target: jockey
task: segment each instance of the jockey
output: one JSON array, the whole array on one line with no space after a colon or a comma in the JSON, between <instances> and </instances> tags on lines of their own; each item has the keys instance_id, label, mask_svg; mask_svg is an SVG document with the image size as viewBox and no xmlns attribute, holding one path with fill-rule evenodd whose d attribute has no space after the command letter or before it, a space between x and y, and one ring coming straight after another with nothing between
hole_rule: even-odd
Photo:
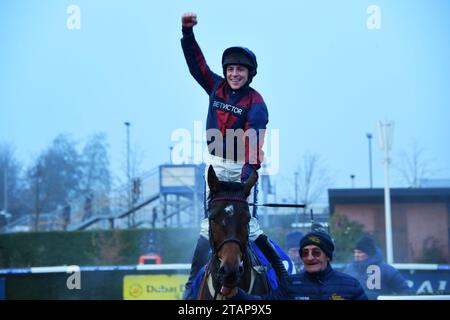
<instances>
[{"instance_id":1,"label":"jockey","mask_svg":"<svg viewBox=\"0 0 450 320\"><path fill-rule=\"evenodd\" d=\"M209 154L206 160L206 169L212 165L219 180L245 183L252 173L257 173L263 159L262 147L264 142L264 135L268 119L268 111L263 99L259 93L249 86L257 71L257 64L256 57L253 52L246 48L240 47L231 47L225 50L222 56L223 77L211 71L207 64L193 33L193 28L197 23L197 15L193 13L187 13L182 16L182 30L183 36L181 42L185 58L191 74L203 88L209 96L209 106L207 118L206 132ZM189 279L186 285L186 291L188 295L194 278L200 269L207 263L210 246L208 241L209 235L209 227L208 214L205 209L205 216L202 221L200 234L193 257ZM253 210L250 226L249 239L255 243L265 256L269 256L273 267L279 269L281 273L286 271L281 260L260 227L257 218L256 206ZM249 197L256 203L257 191L257 184ZM206 195L210 194L206 182Z\"/></svg>"}]
</instances>

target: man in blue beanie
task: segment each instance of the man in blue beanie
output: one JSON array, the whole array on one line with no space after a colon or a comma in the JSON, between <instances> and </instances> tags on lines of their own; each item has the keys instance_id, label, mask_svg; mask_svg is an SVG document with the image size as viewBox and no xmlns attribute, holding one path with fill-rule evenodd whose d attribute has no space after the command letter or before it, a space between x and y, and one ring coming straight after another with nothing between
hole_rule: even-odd
<instances>
[{"instance_id":1,"label":"man in blue beanie","mask_svg":"<svg viewBox=\"0 0 450 320\"><path fill-rule=\"evenodd\" d=\"M356 279L348 275L334 270L330 263L332 259L335 247L332 239L327 233L320 231L311 231L302 238L300 242L300 253L304 266L304 270L298 274L292 275L282 278L280 285L275 291L267 295L261 296L253 296L246 293L241 289L236 289L235 296L228 296L228 298L240 300L260 300L258 299L268 300L368 300L364 290Z\"/></svg>"},{"instance_id":2,"label":"man in blue beanie","mask_svg":"<svg viewBox=\"0 0 450 320\"><path fill-rule=\"evenodd\" d=\"M299 252L299 244L304 235L302 232L298 231L291 231L293 232L289 232L286 236L285 247L288 255L293 263L293 264L295 268L293 268L293 274L300 272L303 268L303 264L300 257Z\"/></svg>"},{"instance_id":3,"label":"man in blue beanie","mask_svg":"<svg viewBox=\"0 0 450 320\"><path fill-rule=\"evenodd\" d=\"M377 299L379 295L402 294L412 294L412 292L404 278L397 269L384 262L380 248L377 246L374 238L368 235L363 235L357 242L354 248L354 261L345 268L344 272L356 278L360 283L364 289L369 299L373 300Z\"/></svg>"}]
</instances>

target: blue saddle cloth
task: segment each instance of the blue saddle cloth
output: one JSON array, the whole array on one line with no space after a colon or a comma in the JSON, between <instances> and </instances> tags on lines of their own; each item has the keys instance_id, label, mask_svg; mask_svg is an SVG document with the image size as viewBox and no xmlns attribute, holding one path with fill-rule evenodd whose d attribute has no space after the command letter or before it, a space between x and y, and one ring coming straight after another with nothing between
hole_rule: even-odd
<instances>
[{"instance_id":1,"label":"blue saddle cloth","mask_svg":"<svg viewBox=\"0 0 450 320\"><path fill-rule=\"evenodd\" d=\"M274 270L264 255L254 242L250 241L251 248L261 263L266 269L265 275L272 290L274 290L278 287L276 274ZM206 266L203 266L197 274L192 284L192 286L188 296L185 297L186 300L196 299L199 291ZM293 274L294 266L291 259L289 257L278 244L273 241L269 239L269 240L276 250L284 265L288 273L289 274Z\"/></svg>"}]
</instances>

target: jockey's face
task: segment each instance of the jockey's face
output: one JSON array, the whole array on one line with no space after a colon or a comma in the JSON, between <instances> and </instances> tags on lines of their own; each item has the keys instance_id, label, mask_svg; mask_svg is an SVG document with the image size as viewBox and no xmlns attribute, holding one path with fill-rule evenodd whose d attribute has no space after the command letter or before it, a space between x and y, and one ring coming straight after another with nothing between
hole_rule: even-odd
<instances>
[{"instance_id":1,"label":"jockey's face","mask_svg":"<svg viewBox=\"0 0 450 320\"><path fill-rule=\"evenodd\" d=\"M228 65L226 68L226 75L227 81L229 85L233 90L237 90L241 88L246 84L248 80L249 72L248 68L242 65Z\"/></svg>"}]
</instances>

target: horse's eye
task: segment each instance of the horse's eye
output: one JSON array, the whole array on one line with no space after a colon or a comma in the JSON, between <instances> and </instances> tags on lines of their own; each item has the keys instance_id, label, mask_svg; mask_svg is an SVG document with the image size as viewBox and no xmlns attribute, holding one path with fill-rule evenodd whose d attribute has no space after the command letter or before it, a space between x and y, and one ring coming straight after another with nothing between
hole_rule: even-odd
<instances>
[{"instance_id":1,"label":"horse's eye","mask_svg":"<svg viewBox=\"0 0 450 320\"><path fill-rule=\"evenodd\" d=\"M218 218L217 216L213 216L211 217L210 218L210 223L222 225L224 225L224 221L219 219Z\"/></svg>"},{"instance_id":2,"label":"horse's eye","mask_svg":"<svg viewBox=\"0 0 450 320\"><path fill-rule=\"evenodd\" d=\"M219 223L219 221L217 221L217 216L214 216L210 218L210 222L218 224L216 223Z\"/></svg>"}]
</instances>

